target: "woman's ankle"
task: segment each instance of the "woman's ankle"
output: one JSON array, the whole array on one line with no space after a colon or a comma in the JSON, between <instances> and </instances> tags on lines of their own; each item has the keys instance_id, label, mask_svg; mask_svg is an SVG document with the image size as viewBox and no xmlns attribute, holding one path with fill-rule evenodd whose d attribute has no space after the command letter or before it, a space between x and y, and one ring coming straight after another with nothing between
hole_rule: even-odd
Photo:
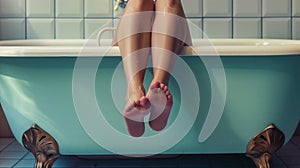
<instances>
[{"instance_id":1,"label":"woman's ankle","mask_svg":"<svg viewBox=\"0 0 300 168\"><path fill-rule=\"evenodd\" d=\"M127 102L131 103L131 102L141 99L144 95L145 97L145 89L143 85L138 85L130 84L129 86L128 84L127 95Z\"/></svg>"}]
</instances>

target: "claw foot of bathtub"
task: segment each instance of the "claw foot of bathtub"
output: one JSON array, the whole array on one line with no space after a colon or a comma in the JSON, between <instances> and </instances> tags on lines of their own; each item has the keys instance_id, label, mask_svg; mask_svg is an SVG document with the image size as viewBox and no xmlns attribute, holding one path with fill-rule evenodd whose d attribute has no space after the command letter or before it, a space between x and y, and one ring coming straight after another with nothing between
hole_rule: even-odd
<instances>
[{"instance_id":1,"label":"claw foot of bathtub","mask_svg":"<svg viewBox=\"0 0 300 168\"><path fill-rule=\"evenodd\" d=\"M36 161L34 167L37 168L51 168L54 163L59 157L60 156L59 152L58 145L54 138L52 137L46 132L36 125L34 125L24 133L22 139L23 144L27 150L29 150L35 157Z\"/></svg>"},{"instance_id":2,"label":"claw foot of bathtub","mask_svg":"<svg viewBox=\"0 0 300 168\"><path fill-rule=\"evenodd\" d=\"M283 146L285 139L283 132L278 129L274 124L272 124L258 134L253 138L252 138L248 144L247 149L246 156L250 157L253 161L256 164L257 168L271 168L271 163L272 155L279 149Z\"/></svg>"}]
</instances>

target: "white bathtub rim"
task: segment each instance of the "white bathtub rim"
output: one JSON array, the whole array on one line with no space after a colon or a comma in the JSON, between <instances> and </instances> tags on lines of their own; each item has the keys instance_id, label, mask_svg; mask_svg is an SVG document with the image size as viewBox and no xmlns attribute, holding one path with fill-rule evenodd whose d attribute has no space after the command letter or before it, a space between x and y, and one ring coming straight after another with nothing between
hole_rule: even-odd
<instances>
[{"instance_id":1,"label":"white bathtub rim","mask_svg":"<svg viewBox=\"0 0 300 168\"><path fill-rule=\"evenodd\" d=\"M300 40L291 40L269 39L211 39L209 40L197 39L193 40L194 48L185 46L181 55L186 56L259 56L294 55L300 55ZM104 51L108 50L105 56L112 56L110 57L120 56L119 46L110 46L110 40L105 40L102 42L103 46L101 47L96 46L92 47L85 47L84 54L81 53L84 45L89 40L76 39L74 40L16 40L0 41L0 57L79 57L77 56L86 57L98 57L103 56ZM215 45L212 46L206 43L210 42Z\"/></svg>"}]
</instances>

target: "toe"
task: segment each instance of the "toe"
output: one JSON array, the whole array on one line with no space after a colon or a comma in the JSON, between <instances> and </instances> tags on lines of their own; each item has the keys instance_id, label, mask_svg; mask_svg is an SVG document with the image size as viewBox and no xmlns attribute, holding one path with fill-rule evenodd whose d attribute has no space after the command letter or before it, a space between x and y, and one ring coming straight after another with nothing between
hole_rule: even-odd
<instances>
[{"instance_id":1,"label":"toe","mask_svg":"<svg viewBox=\"0 0 300 168\"><path fill-rule=\"evenodd\" d=\"M168 91L168 87L166 85L163 90L166 92Z\"/></svg>"},{"instance_id":2,"label":"toe","mask_svg":"<svg viewBox=\"0 0 300 168\"><path fill-rule=\"evenodd\" d=\"M160 83L158 82L153 83L150 87L150 89L159 88L160 87Z\"/></svg>"},{"instance_id":3,"label":"toe","mask_svg":"<svg viewBox=\"0 0 300 168\"><path fill-rule=\"evenodd\" d=\"M140 100L140 105L146 108L149 108L151 104L148 98L146 97L142 97L141 102Z\"/></svg>"},{"instance_id":4,"label":"toe","mask_svg":"<svg viewBox=\"0 0 300 168\"><path fill-rule=\"evenodd\" d=\"M168 96L170 95L170 91L168 90L164 93Z\"/></svg>"},{"instance_id":5,"label":"toe","mask_svg":"<svg viewBox=\"0 0 300 168\"><path fill-rule=\"evenodd\" d=\"M138 106L140 106L140 100L136 100L135 103L136 108Z\"/></svg>"},{"instance_id":6,"label":"toe","mask_svg":"<svg viewBox=\"0 0 300 168\"><path fill-rule=\"evenodd\" d=\"M125 111L127 112L131 110L134 106L135 105L131 103L129 104L125 107Z\"/></svg>"},{"instance_id":7,"label":"toe","mask_svg":"<svg viewBox=\"0 0 300 168\"><path fill-rule=\"evenodd\" d=\"M160 83L160 88L163 89L164 89L165 85L162 83Z\"/></svg>"}]
</instances>

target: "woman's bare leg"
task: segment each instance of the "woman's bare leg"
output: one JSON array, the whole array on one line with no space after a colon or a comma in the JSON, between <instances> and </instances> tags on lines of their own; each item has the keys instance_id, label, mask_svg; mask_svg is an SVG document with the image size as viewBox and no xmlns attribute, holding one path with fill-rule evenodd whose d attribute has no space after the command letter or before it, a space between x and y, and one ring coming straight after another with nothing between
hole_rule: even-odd
<instances>
[{"instance_id":1,"label":"woman's bare leg","mask_svg":"<svg viewBox=\"0 0 300 168\"><path fill-rule=\"evenodd\" d=\"M148 94L151 104L151 111L149 123L151 128L158 131L162 130L166 126L168 119L173 103L172 96L169 90L168 85L169 79L178 54L180 53L185 43L186 44L190 44L190 37L187 24L181 2L180 0L157 0L155 6L156 14L153 26L152 39L152 60L153 64L154 78L151 85Z\"/></svg>"},{"instance_id":2,"label":"woman's bare leg","mask_svg":"<svg viewBox=\"0 0 300 168\"><path fill-rule=\"evenodd\" d=\"M141 136L144 132L145 127L144 124L144 117L149 113L150 109L150 103L149 99L145 95L145 89L143 83L145 73L145 69L147 65L148 57L150 49L152 18L152 12L154 8L153 0L130 0L127 5L124 12L119 24L117 31L117 40L123 60L124 69L127 81L127 105L125 108L124 113L125 119L129 133L133 136L137 137Z\"/></svg>"}]
</instances>

